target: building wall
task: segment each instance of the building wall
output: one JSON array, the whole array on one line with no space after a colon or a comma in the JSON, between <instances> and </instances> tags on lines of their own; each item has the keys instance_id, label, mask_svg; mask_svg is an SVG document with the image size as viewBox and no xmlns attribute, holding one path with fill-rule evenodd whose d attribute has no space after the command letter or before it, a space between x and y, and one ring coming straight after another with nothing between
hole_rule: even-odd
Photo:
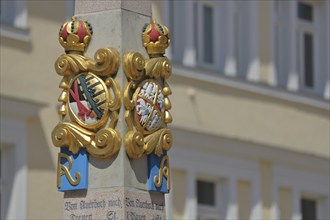
<instances>
[{"instance_id":1,"label":"building wall","mask_svg":"<svg viewBox=\"0 0 330 220\"><path fill-rule=\"evenodd\" d=\"M174 183L176 184L172 186L173 194L177 194L181 196L177 198L177 199L173 201L173 216L178 219L182 219L184 218L185 202L186 195L185 191L186 181L186 174L184 171L176 170L172 170L171 175L173 184Z\"/></svg>"},{"instance_id":2,"label":"building wall","mask_svg":"<svg viewBox=\"0 0 330 220\"><path fill-rule=\"evenodd\" d=\"M238 205L238 218L241 219L247 219L250 217L251 207L252 207L251 202L252 201L251 196L251 187L250 182L246 181L239 180L237 183L237 193L238 199L237 197Z\"/></svg>"},{"instance_id":3,"label":"building wall","mask_svg":"<svg viewBox=\"0 0 330 220\"><path fill-rule=\"evenodd\" d=\"M25 204L26 208L25 218L34 219L60 219L62 216L62 194L57 192L56 185L56 176L57 150L53 147L50 136L51 131L58 121L56 106L56 101L60 92L57 85L60 81L60 77L56 73L54 69L54 63L57 58L63 51L59 43L57 43L57 36L60 26L68 16L68 2L64 1L26 1L26 27L23 31L14 29L13 33L18 32L24 32L25 39L8 36L2 33L1 38L1 84L0 88L1 100L1 118L21 118L22 122L26 125L26 144L27 151L26 158L27 176L25 184L27 192ZM29 106L35 106L33 115L23 116L28 110L24 107L19 114L12 111L8 111L3 105L12 106L7 101L17 103L28 103ZM19 213L21 210L17 209L15 212Z\"/></svg>"},{"instance_id":4,"label":"building wall","mask_svg":"<svg viewBox=\"0 0 330 220\"><path fill-rule=\"evenodd\" d=\"M190 76L184 76L177 74L173 74L170 80L171 89L175 95L171 99L173 106L172 114L175 119L173 125L178 127L205 133L214 134L247 141L248 142L254 142L276 147L319 156L329 158L329 110L325 108L319 108L308 105L280 99L265 95L262 87L259 92L252 92L244 90L239 86L235 87L228 86L221 83L215 83L220 80L215 77L209 77L209 80L200 80L193 77L196 76L203 79L202 73L191 73Z\"/></svg>"},{"instance_id":5,"label":"building wall","mask_svg":"<svg viewBox=\"0 0 330 220\"><path fill-rule=\"evenodd\" d=\"M317 85L313 91L306 90L301 82L302 72L298 65L299 51L296 31L300 32L297 15L297 1L284 2L270 1L244 3L196 1L179 2L155 1L153 5L153 17L169 26L173 43L166 54L173 60L173 73L170 79L170 85L173 93L171 97L174 135L175 145L170 151L171 165L175 175L172 179L174 187L178 184L185 197L183 217L178 207L178 200L181 196L175 188L168 200L174 204L168 210L169 216L175 219L190 219L207 217L206 213L210 213L209 218L230 219L303 219L300 202L304 198L313 198L318 208L317 219L329 218L329 208L324 208L329 202L329 150L330 142L329 103L327 95L330 71L323 57L314 64L325 68L321 70L316 68L316 76ZM201 12L198 5L213 6L214 25L214 51L215 65L206 65L201 61L203 30L199 23ZM226 193L215 194L221 202L207 207L197 202L196 181L205 176ZM245 40L240 50L248 50L245 54L246 71L240 72L237 67L237 54L235 50L237 13L245 17L246 29L242 31ZM325 25L323 21L317 21L318 16L329 17L330 9L328 1L311 2L301 1L313 5L316 25ZM320 31L314 36L323 36L323 41L314 41L316 49L321 45L325 48L329 48L329 35L327 31ZM284 28L289 28L285 34L277 35ZM252 46L256 50L252 52L247 49Z\"/></svg>"},{"instance_id":6,"label":"building wall","mask_svg":"<svg viewBox=\"0 0 330 220\"><path fill-rule=\"evenodd\" d=\"M318 202L319 219L329 217L329 144L330 136L328 93L329 77L325 74L320 81L325 82L315 94L290 87L286 81L282 83L282 72L276 68L274 26L269 23L276 22L274 10L275 1L263 1L246 7L257 16L250 17L248 21L255 22L248 34L246 44L253 49L245 64L248 70L240 73L235 67L235 45L233 40L236 36L230 22L236 22L228 15L236 10L230 1L220 2L217 7L222 17L218 21L223 29L217 29L219 39L227 39L222 42L217 42L216 56L220 61L212 68L197 64L200 58L195 43L199 40L194 38L194 17L192 1L178 1L179 6L174 11L170 10L169 1L153 1L153 17L170 27L173 45L179 55L173 56L173 48L169 48L168 54L173 61L173 74L170 79L170 84L173 94L170 98L173 107L171 111L174 121L171 125L174 134L175 145L170 152L173 191L168 197L168 217L176 219L196 219L199 214L208 214L223 219L235 219L239 218L264 219L301 218L299 202L301 198L311 198ZM26 146L26 163L17 173L26 173L26 211L24 218L37 219L62 218L62 194L56 191L56 157L58 150L51 145L50 133L58 121L56 103L60 90L57 86L61 79L54 71L54 62L63 51L57 40L57 33L72 7L65 1L27 1L27 29L19 40L1 34L1 77L0 86L1 104L1 129L7 129L1 132L1 152L13 145ZM197 201L196 182L200 179L215 183L217 199L213 207L200 206ZM10 130L5 122L17 121L23 130L21 140L15 140L15 126ZM329 75L328 52L319 57L323 72ZM330 7L328 1L319 1L320 11L329 18ZM329 49L329 32L321 41ZM180 32L171 28L173 24L187 28ZM171 20L170 13L182 15L182 19ZM291 54L293 48L285 48ZM214 6L219 3L211 2ZM240 10L246 8L241 5ZM290 41L287 35L285 40Z\"/></svg>"},{"instance_id":7,"label":"building wall","mask_svg":"<svg viewBox=\"0 0 330 220\"><path fill-rule=\"evenodd\" d=\"M292 206L290 201L292 200L292 190L290 189L284 188L280 188L279 196L280 198L280 202L279 200L280 208L278 209L282 210L280 215L280 219L290 219L292 215Z\"/></svg>"}]
</instances>

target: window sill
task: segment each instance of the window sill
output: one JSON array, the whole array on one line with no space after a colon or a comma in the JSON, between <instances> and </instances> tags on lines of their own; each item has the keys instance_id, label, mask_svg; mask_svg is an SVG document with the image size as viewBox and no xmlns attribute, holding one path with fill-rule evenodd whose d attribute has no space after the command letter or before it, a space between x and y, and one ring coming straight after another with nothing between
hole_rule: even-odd
<instances>
[{"instance_id":1,"label":"window sill","mask_svg":"<svg viewBox=\"0 0 330 220\"><path fill-rule=\"evenodd\" d=\"M313 95L304 93L303 91L295 92L291 92L287 90L281 88L277 86L272 86L264 85L260 83L256 83L242 79L237 76L227 76L214 71L208 70L198 67L189 68L177 63L173 63L173 74L179 76L202 81L209 83L221 85L242 90L249 92L260 94L271 97L300 104L302 104L326 110L330 110L329 100L325 99L320 96Z\"/></svg>"},{"instance_id":2,"label":"window sill","mask_svg":"<svg viewBox=\"0 0 330 220\"><path fill-rule=\"evenodd\" d=\"M14 27L9 25L3 24L1 24L0 29L0 35L1 37L5 37L21 41L26 42L30 42L31 39L30 34L28 29L23 29Z\"/></svg>"}]
</instances>

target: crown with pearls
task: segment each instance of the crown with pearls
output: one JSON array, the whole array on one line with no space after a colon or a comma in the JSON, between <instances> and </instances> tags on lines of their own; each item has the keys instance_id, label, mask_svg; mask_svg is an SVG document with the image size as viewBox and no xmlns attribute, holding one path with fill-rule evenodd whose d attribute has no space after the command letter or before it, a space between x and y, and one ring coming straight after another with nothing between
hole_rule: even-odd
<instances>
[{"instance_id":1,"label":"crown with pearls","mask_svg":"<svg viewBox=\"0 0 330 220\"><path fill-rule=\"evenodd\" d=\"M157 23L154 19L151 24L146 24L143 28L142 34L143 44L146 49L148 54L151 55L164 55L165 53L165 49L169 47L170 41L170 34L168 28L164 25Z\"/></svg>"},{"instance_id":2,"label":"crown with pearls","mask_svg":"<svg viewBox=\"0 0 330 220\"><path fill-rule=\"evenodd\" d=\"M77 20L75 16L73 16L71 21L69 21L63 24L60 29L59 34L59 40L60 44L64 47L66 53L69 53L74 51L77 52L84 52L88 46L89 43L91 39L93 32L91 24L86 21L81 20Z\"/></svg>"}]
</instances>

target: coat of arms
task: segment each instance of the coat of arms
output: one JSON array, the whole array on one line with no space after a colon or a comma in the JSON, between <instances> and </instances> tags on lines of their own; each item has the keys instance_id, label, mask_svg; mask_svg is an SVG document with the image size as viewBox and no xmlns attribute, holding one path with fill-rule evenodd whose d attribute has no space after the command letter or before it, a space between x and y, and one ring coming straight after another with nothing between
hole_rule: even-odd
<instances>
[{"instance_id":1,"label":"coat of arms","mask_svg":"<svg viewBox=\"0 0 330 220\"><path fill-rule=\"evenodd\" d=\"M72 20L62 25L59 34L59 41L64 48L66 53L60 56L55 63L56 72L63 78L59 86L62 90L58 100L61 103L58 112L62 119L53 130L52 135L52 139L54 146L62 148L58 156L58 189L62 191L87 188L88 176L88 155L100 158L107 158L116 154L119 150L121 142L121 137L119 133L115 128L118 118L118 114L121 104L121 95L119 86L112 76L116 74L118 70L120 61L119 54L114 48L102 48L95 52L95 61L83 55L91 39L93 32L91 24L85 21L78 20L74 16Z\"/></svg>"},{"instance_id":2,"label":"coat of arms","mask_svg":"<svg viewBox=\"0 0 330 220\"><path fill-rule=\"evenodd\" d=\"M169 46L170 38L167 27L154 21L144 26L142 33L143 44L149 55L150 59L145 60L141 54L132 52L125 54L124 59L124 71L126 76L129 81L124 93L124 99L126 110L125 118L127 123L128 129L125 138L125 148L129 157L133 159L138 159L144 154L148 154L148 173L149 177L148 184L149 190L164 192L168 192L170 188L170 181L169 162L167 152L172 146L173 142L171 131L167 128L167 124L171 122L172 118L169 112L171 108L171 104L168 96L172 93L166 81L171 74L171 64L165 55L165 49Z\"/></svg>"}]
</instances>

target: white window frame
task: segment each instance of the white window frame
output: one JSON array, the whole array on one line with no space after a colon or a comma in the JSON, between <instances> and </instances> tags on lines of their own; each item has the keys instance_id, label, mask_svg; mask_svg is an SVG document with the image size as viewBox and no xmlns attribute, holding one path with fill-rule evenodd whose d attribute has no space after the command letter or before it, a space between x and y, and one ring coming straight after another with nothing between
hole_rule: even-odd
<instances>
[{"instance_id":1,"label":"white window frame","mask_svg":"<svg viewBox=\"0 0 330 220\"><path fill-rule=\"evenodd\" d=\"M316 4L310 1L307 1L297 0L296 4L299 4L299 2L307 4L311 6L312 6L313 14L313 20L311 21L306 21L298 17L298 11L297 13L298 37L297 35L298 49L298 63L299 81L299 85L300 91L309 93L313 93L317 90L318 86L317 77L317 60L316 58L319 52L317 48L317 42L316 38L317 38L316 26L317 18L316 13L317 11ZM312 41L313 49L313 82L313 86L309 87L305 85L305 77L304 54L304 36L305 32L306 34L310 34L312 35L313 43Z\"/></svg>"},{"instance_id":2,"label":"white window frame","mask_svg":"<svg viewBox=\"0 0 330 220\"><path fill-rule=\"evenodd\" d=\"M29 118L37 118L40 108L44 106L42 103L32 103L5 96L0 96L0 108L1 112L0 119L0 127L1 131L0 136L0 143L11 148L10 150L13 154L15 165L9 168L11 172L15 175L11 193L9 198L1 198L1 204L11 201L8 205L7 215L0 218L9 219L27 219L27 202L28 190L27 186L28 176L27 151L28 144L27 133L27 125L26 123ZM1 215L5 212L1 209Z\"/></svg>"},{"instance_id":3,"label":"white window frame","mask_svg":"<svg viewBox=\"0 0 330 220\"><path fill-rule=\"evenodd\" d=\"M8 24L3 23L3 17L7 14L1 13L0 18L0 24L1 22L0 31L0 35L4 37L7 37L13 39L19 40L24 42L28 42L31 40L28 28L27 13L27 1L25 0L18 0L14 1L2 1L0 2L2 10L6 8L6 4L12 4L13 8L13 9L14 17L12 21Z\"/></svg>"},{"instance_id":4,"label":"white window frame","mask_svg":"<svg viewBox=\"0 0 330 220\"><path fill-rule=\"evenodd\" d=\"M250 219L262 219L261 197L260 186L260 167L258 161L254 160L249 160L220 154L215 154L207 151L203 148L218 148L219 143L213 146L205 146L200 138L192 134L188 137L184 135L179 135L175 137L176 141L176 148L169 151L169 155L171 162L171 169L184 170L186 171L186 181L187 185L186 190L186 197L184 216L185 219L197 219L198 215L198 211L206 210L215 211L219 214L219 219L238 219L237 184L238 180L248 181L251 185L251 206ZM217 186L217 196L220 200L215 209L208 209L209 207L198 205L197 196L196 183L198 179L212 180L218 183ZM196 161L203 161L203 163L196 163ZM169 220L174 216L168 216ZM220 169L219 167L222 167L226 169ZM243 166L245 169L241 170ZM220 192L221 197L218 196Z\"/></svg>"},{"instance_id":5,"label":"white window frame","mask_svg":"<svg viewBox=\"0 0 330 220\"><path fill-rule=\"evenodd\" d=\"M310 94L319 96L327 99L327 96L324 91L326 82L324 82L328 76L322 75L327 73L327 69L326 64L328 59L322 56L326 56L327 44L324 39L328 38L324 30L328 24L325 20L324 15L327 15L326 11L329 4L328 1L298 0L294 0L290 1L277 1L273 4L275 13L275 6L277 5L279 10L273 16L274 30L278 30L277 36L274 35L273 46L275 48L273 53L275 58L274 61L279 84L288 90L303 95ZM313 37L313 77L314 83L313 87L305 86L304 79L304 58L302 53L304 48L303 41L303 33L310 33ZM299 18L298 13L298 4L299 2L311 5L313 8L313 20L309 21ZM283 45L284 41L289 42L287 45ZM289 31L287 21L291 27ZM276 55L276 46L278 50ZM277 37L278 42L275 41Z\"/></svg>"},{"instance_id":6,"label":"white window frame","mask_svg":"<svg viewBox=\"0 0 330 220\"><path fill-rule=\"evenodd\" d=\"M280 215L279 204L279 189L283 187L288 188L292 190L292 219L301 219L300 204L301 198L311 198L317 200L317 215L318 219L326 219L329 215L329 174L325 174L323 175L316 172L298 169L290 168L280 165L273 165L273 184L272 189L273 195L272 218L279 219Z\"/></svg>"},{"instance_id":7,"label":"white window frame","mask_svg":"<svg viewBox=\"0 0 330 220\"><path fill-rule=\"evenodd\" d=\"M218 3L215 1L195 1L195 4L197 4L197 36L197 60L198 66L209 69L213 70L217 70L218 68L219 55L218 51L220 50L219 46L220 40L219 27L220 26L215 23L219 20L220 13L219 15ZM213 63L208 63L204 61L204 36L203 32L204 14L203 8L204 6L211 7L213 11L213 45Z\"/></svg>"},{"instance_id":8,"label":"white window frame","mask_svg":"<svg viewBox=\"0 0 330 220\"><path fill-rule=\"evenodd\" d=\"M198 204L198 197L197 200L197 216L201 216L202 218L200 219L219 219L221 218L219 217L223 215L221 208L221 203L220 198L222 198L222 193L221 193L223 185L224 185L224 180L223 180L218 177L205 175L201 173L202 174L197 174L196 183L199 181L212 182L214 185L215 194L215 198L214 205L212 205Z\"/></svg>"},{"instance_id":9,"label":"white window frame","mask_svg":"<svg viewBox=\"0 0 330 220\"><path fill-rule=\"evenodd\" d=\"M315 55L316 57L316 53L315 42L316 44L315 37L315 32L310 28L304 27L300 27L298 31L298 48L299 70L299 76L300 90L304 92L310 92L310 93L315 91L317 86L316 77L316 70L315 66L316 62ZM312 37L313 53L313 58L312 56L313 62L313 86L311 87L305 85L305 76L304 53L304 46L305 48L304 41L304 35L309 33Z\"/></svg>"},{"instance_id":10,"label":"white window frame","mask_svg":"<svg viewBox=\"0 0 330 220\"><path fill-rule=\"evenodd\" d=\"M9 171L15 175L13 183L6 183L8 184L12 184L12 190L10 196L6 190L6 185L2 185L2 191L4 188L4 195L1 191L1 204L7 203L8 210L6 210L6 216L1 216L1 218L10 219L27 219L27 162L26 141L27 143L26 134L26 126L24 121L20 119L15 118L3 117L1 114L0 126L1 124L1 136L0 140L2 144L9 148L14 148L9 150L14 154L13 156L15 160L15 166L4 167L9 169ZM1 215L4 215L5 210L1 210ZM1 178L7 178L5 176ZM1 209L4 207L2 205Z\"/></svg>"}]
</instances>

